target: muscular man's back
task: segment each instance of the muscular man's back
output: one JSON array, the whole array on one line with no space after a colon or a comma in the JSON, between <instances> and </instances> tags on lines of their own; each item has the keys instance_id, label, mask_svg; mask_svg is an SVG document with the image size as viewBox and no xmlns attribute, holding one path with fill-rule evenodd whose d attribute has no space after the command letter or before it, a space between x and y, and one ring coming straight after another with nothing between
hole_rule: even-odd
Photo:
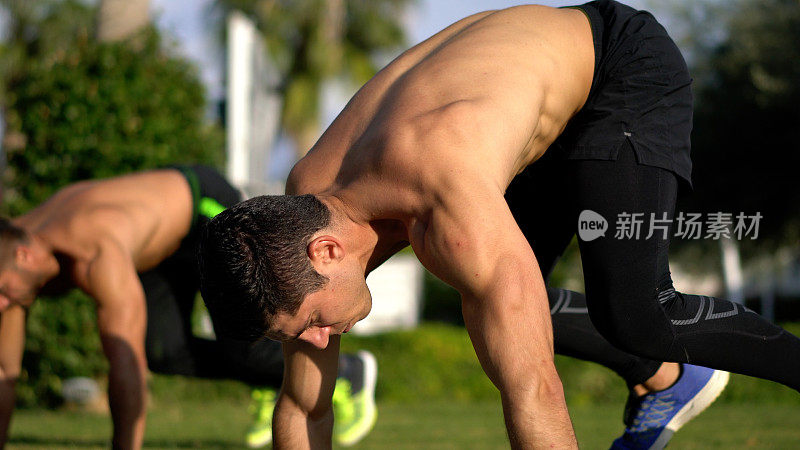
<instances>
[{"instance_id":1,"label":"muscular man's back","mask_svg":"<svg viewBox=\"0 0 800 450\"><path fill-rule=\"evenodd\" d=\"M509 181L526 166L540 157L586 100L591 85L594 66L594 52L590 25L581 11L538 6L521 6L500 11L480 13L460 21L404 53L384 69L360 90L307 156L293 169L289 182L288 193L319 193L343 188L354 192L366 209L381 210L388 216L394 215L392 209L408 212L417 206L410 203L402 204L402 194L392 199L393 204L368 204L376 191L374 182L397 184L398 192L416 186L426 191L440 182L445 173L480 177L504 190Z\"/></svg>"},{"instance_id":2,"label":"muscular man's back","mask_svg":"<svg viewBox=\"0 0 800 450\"><path fill-rule=\"evenodd\" d=\"M99 240L109 238L114 239L130 253L137 270L142 271L154 267L178 248L181 240L189 231L192 215L192 196L189 185L183 175L175 170L157 170L104 180L80 182L64 188L40 206L15 220L44 239L59 252L75 259L91 258Z\"/></svg>"}]
</instances>

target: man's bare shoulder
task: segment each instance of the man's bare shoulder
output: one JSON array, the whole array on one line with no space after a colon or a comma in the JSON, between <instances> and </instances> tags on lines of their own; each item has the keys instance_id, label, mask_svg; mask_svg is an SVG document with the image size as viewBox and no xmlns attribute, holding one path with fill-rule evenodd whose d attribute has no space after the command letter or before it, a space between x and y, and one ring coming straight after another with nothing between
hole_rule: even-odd
<instances>
[{"instance_id":1,"label":"man's bare shoulder","mask_svg":"<svg viewBox=\"0 0 800 450\"><path fill-rule=\"evenodd\" d=\"M505 183L543 153L585 101L591 85L594 64L593 45L589 23L580 11L558 9L542 6L522 6L489 13L466 25L430 51L386 92L381 107L372 118L365 134L379 142L394 141L402 143L414 139L404 155L394 152L386 153L381 162L390 161L395 157L412 154L417 161L415 167L424 168L424 163L444 162L443 170L458 171L460 166L471 166L484 172L492 172L499 183Z\"/></svg>"},{"instance_id":2,"label":"man's bare shoulder","mask_svg":"<svg viewBox=\"0 0 800 450\"><path fill-rule=\"evenodd\" d=\"M101 180L80 182L62 189L49 200L21 218L20 223L30 231L45 240L58 252L78 261L91 260L105 240L112 240L126 248L137 263L137 267L145 268L157 264L177 248L181 240L189 231L192 215L192 194L188 183L180 172L173 170L156 170Z\"/></svg>"},{"instance_id":3,"label":"man's bare shoulder","mask_svg":"<svg viewBox=\"0 0 800 450\"><path fill-rule=\"evenodd\" d=\"M415 208L414 215L434 206L436 201L454 197L454 193L487 187L503 191L508 182L530 162L542 153L584 101L592 80L593 48L588 22L580 12L533 5L481 13L458 22L403 54L362 88L310 152L292 170L287 185L288 194L321 193L347 189L371 210L392 211ZM562 55L575 54L574 34L578 34L584 48L577 63L573 57L559 59Z\"/></svg>"}]
</instances>

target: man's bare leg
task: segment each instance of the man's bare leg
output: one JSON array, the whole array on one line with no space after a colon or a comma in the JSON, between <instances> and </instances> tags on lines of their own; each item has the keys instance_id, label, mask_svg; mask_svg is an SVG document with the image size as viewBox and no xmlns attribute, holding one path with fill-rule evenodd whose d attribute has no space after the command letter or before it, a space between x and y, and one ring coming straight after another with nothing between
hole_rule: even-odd
<instances>
[{"instance_id":1,"label":"man's bare leg","mask_svg":"<svg viewBox=\"0 0 800 450\"><path fill-rule=\"evenodd\" d=\"M632 390L638 396L642 396L651 392L660 391L668 388L674 384L678 379L680 375L680 364L676 363L664 362L655 374L643 383L634 386Z\"/></svg>"}]
</instances>

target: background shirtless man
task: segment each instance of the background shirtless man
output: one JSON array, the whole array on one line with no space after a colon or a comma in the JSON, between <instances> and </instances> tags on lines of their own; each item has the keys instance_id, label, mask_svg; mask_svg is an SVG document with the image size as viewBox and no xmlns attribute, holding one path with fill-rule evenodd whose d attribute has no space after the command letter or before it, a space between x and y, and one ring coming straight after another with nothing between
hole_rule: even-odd
<instances>
[{"instance_id":1,"label":"background shirtless man","mask_svg":"<svg viewBox=\"0 0 800 450\"><path fill-rule=\"evenodd\" d=\"M196 251L201 228L209 218L240 200L240 194L215 170L202 166L181 166L108 179L79 182L63 189L37 208L11 221L0 217L0 447L4 445L14 404L14 382L20 371L24 344L26 311L38 294L52 294L78 287L96 300L98 326L104 352L109 361L109 399L114 427L113 448L137 448L141 446L145 424L147 368L158 373L213 378L236 379L253 385L278 388L283 374L282 352L278 344L266 340L252 347L246 343L223 339L211 340L192 336L190 317L200 285ZM342 373L348 380L364 378L364 356L341 355ZM359 440L371 427L375 417L367 417L369 424L361 424L360 435L349 438ZM269 428L260 443L272 436Z\"/></svg>"},{"instance_id":2,"label":"background shirtless man","mask_svg":"<svg viewBox=\"0 0 800 450\"><path fill-rule=\"evenodd\" d=\"M200 248L204 298L221 332L253 340L266 336L284 341L286 360L284 383L275 413L276 445L281 448L319 448L329 442L331 392L340 336L370 312L371 298L365 283L365 275L407 243L430 271L460 291L465 324L485 373L500 390L508 434L513 448L576 447L576 443L553 359L553 336L543 274L547 274L575 232L579 212L588 208L610 219L623 211L672 216L679 182L690 183L691 81L679 50L652 16L610 1L599 1L575 9L523 6L478 14L462 20L401 55L366 84L290 174L286 196L260 197L242 203L211 220ZM745 309L720 299L679 293L672 287L667 260L668 233L641 239L580 241L589 314L598 331L613 345L642 357L708 366L768 378L800 389L800 340Z\"/></svg>"}]
</instances>

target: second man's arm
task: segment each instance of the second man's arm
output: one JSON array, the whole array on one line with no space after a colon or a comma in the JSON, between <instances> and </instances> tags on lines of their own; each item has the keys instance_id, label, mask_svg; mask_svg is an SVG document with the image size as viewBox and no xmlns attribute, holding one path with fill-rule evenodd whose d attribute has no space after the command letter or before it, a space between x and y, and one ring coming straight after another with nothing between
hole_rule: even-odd
<instances>
[{"instance_id":1,"label":"second man's arm","mask_svg":"<svg viewBox=\"0 0 800 450\"><path fill-rule=\"evenodd\" d=\"M101 244L97 257L90 265L88 274L89 292L96 300L98 305L98 324L102 345L110 365L109 380L109 401L114 426L113 445L115 449L137 449L141 447L144 435L146 408L146 382L147 365L144 347L146 327L146 305L144 292L129 253L118 243L110 239Z\"/></svg>"}]
</instances>

